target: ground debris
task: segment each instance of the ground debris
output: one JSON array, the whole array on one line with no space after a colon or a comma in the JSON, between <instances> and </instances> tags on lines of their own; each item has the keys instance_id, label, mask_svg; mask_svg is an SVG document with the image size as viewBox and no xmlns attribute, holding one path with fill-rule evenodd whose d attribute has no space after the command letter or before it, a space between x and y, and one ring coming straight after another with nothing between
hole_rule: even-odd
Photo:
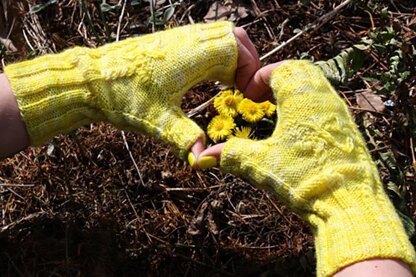
<instances>
[{"instance_id":1,"label":"ground debris","mask_svg":"<svg viewBox=\"0 0 416 277\"><path fill-rule=\"evenodd\" d=\"M268 194L239 179L215 169L196 171L174 156L166 145L143 135L126 132L126 139L143 179L139 175L125 146L121 132L106 124L92 124L66 135L60 135L43 147L26 149L14 157L0 162L0 246L0 276L39 276L54 275L77 276L258 276L262 274L280 276L313 276L315 263L312 238L308 227L294 214ZM381 35L374 37L379 41L375 48L367 49L368 58L356 74L337 88L350 107L381 172L381 176L396 205L405 208L411 221L416 218L415 150L413 140L416 130L415 58L410 56L414 51L416 5L411 1L354 1L330 22L296 40L265 60L264 64L292 58L318 61L332 58L374 32ZM78 45L96 47L115 40L120 28L120 39L180 25L211 20L212 6L220 3L231 3L237 25L245 28L261 56L269 52L343 1L127 1L124 17L119 21L123 1L108 1L104 11L100 1L52 1L18 0L1 12L0 37L9 39L19 51L10 53L1 45L2 60L6 64ZM191 89L182 104L183 110L188 111L212 98L219 90L213 83L204 83ZM358 94L371 90L377 98L396 103L393 107L383 110L362 108ZM192 117L201 127L206 127L214 110L208 107ZM174 13L168 17L164 11L173 9ZM393 68L390 61L398 61ZM396 41L390 41L394 34Z\"/></svg>"}]
</instances>

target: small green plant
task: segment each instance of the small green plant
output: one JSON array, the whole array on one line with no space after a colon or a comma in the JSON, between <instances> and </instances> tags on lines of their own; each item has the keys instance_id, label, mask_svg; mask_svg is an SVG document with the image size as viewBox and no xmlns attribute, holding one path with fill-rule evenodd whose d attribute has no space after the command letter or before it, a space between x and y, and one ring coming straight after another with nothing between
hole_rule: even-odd
<instances>
[{"instance_id":1,"label":"small green plant","mask_svg":"<svg viewBox=\"0 0 416 277\"><path fill-rule=\"evenodd\" d=\"M57 3L57 0L50 0L45 3L36 5L31 8L30 13L37 13L43 10L47 7L53 4Z\"/></svg>"},{"instance_id":2,"label":"small green plant","mask_svg":"<svg viewBox=\"0 0 416 277\"><path fill-rule=\"evenodd\" d=\"M154 0L149 0L149 1L152 6L152 13L145 22L150 25L151 24L157 26L163 26L167 24L174 14L175 12L175 8L181 4L177 2L171 3L167 5L155 10L155 5Z\"/></svg>"},{"instance_id":3,"label":"small green plant","mask_svg":"<svg viewBox=\"0 0 416 277\"><path fill-rule=\"evenodd\" d=\"M399 31L394 29L393 26L389 26L381 30L373 30L369 35L369 41L371 41L371 48L379 54L381 59L388 62L388 70L377 72L371 76L364 78L365 80L372 81L379 81L384 86L379 90L382 94L389 95L394 94L395 90L400 86L400 84L409 78L411 73L407 62L410 59L415 56L415 50L414 46L408 45L401 37Z\"/></svg>"}]
</instances>

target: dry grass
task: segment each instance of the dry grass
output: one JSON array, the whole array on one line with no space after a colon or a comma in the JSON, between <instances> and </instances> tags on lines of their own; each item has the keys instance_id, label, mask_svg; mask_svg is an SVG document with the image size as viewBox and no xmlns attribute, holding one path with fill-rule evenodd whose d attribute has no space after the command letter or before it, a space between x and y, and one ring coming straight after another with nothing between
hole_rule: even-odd
<instances>
[{"instance_id":1,"label":"dry grass","mask_svg":"<svg viewBox=\"0 0 416 277\"><path fill-rule=\"evenodd\" d=\"M314 275L313 241L308 229L299 218L264 192L258 190L241 180L216 170L196 171L180 160L163 144L140 134L126 133L126 140L139 170L135 168L120 131L104 124L94 124L67 135L61 135L42 147L28 149L0 163L0 182L9 185L0 185L0 209L2 213L0 235L0 276L11 276L184 276L221 276L225 275L252 276L269 273L278 276L299 276ZM151 9L148 1L128 1L123 11L123 0L120 7L100 14L100 1L64 0L51 5L36 13L28 13L32 7L49 1L15 1L7 7L7 16L2 17L1 37L9 39L19 51L13 53L2 47L2 62L7 63L79 45L95 47L111 41L179 25L202 21L213 1L155 1L162 5ZM393 182L403 196L392 195L402 210L407 210L414 221L416 206L413 150L409 146L414 133L414 97L405 92L414 89L415 79L410 77L391 95L382 95L383 100L392 99L398 104L392 112L373 113L360 110L356 103L356 94L365 90L378 90L380 82L364 80L365 76L389 69L382 52L371 50L367 61L350 82L338 88L350 106L380 168L384 183ZM305 57L322 60L332 57L370 33L372 25L379 30L394 23L399 26L398 34L410 43L415 41L415 4L410 1L392 1L371 10L366 3L355 3L347 7L333 19L313 32L308 33L265 60L265 64L283 59ZM331 1L313 1L305 5L295 1L234 1L247 10L247 17L238 19L237 24L245 27L262 56L293 36L296 29L301 29L332 9ZM193 88L183 103L184 110L188 111L211 98L219 89L209 82ZM161 25L148 23L155 11L170 2L177 3L173 16ZM209 107L192 117L202 126L206 126L212 111ZM407 62L415 77L415 59ZM384 18L381 11L386 6L392 13ZM386 149L391 150L393 156L383 159ZM120 1L106 0L112 6Z\"/></svg>"}]
</instances>

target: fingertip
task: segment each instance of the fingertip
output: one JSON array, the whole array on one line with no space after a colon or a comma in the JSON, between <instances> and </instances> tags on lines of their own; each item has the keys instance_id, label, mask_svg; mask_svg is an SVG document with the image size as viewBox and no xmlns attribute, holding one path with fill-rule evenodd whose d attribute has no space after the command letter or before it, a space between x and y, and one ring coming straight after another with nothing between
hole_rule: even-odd
<instances>
[{"instance_id":1,"label":"fingertip","mask_svg":"<svg viewBox=\"0 0 416 277\"><path fill-rule=\"evenodd\" d=\"M196 168L196 159L195 155L191 152L189 152L188 155L188 161L189 165L193 168Z\"/></svg>"},{"instance_id":2,"label":"fingertip","mask_svg":"<svg viewBox=\"0 0 416 277\"><path fill-rule=\"evenodd\" d=\"M194 155L197 158L200 154L202 152L205 150L205 146L204 139L200 137L193 145L190 150Z\"/></svg>"},{"instance_id":3,"label":"fingertip","mask_svg":"<svg viewBox=\"0 0 416 277\"><path fill-rule=\"evenodd\" d=\"M206 149L199 155L199 158L208 156L215 157L219 162L221 159L221 154L223 149L225 145L225 143L219 143L221 144L217 144Z\"/></svg>"},{"instance_id":4,"label":"fingertip","mask_svg":"<svg viewBox=\"0 0 416 277\"><path fill-rule=\"evenodd\" d=\"M191 147L187 156L188 162L192 168L198 168L197 160L199 156L205 149L205 141L203 137L201 137L197 139L197 140Z\"/></svg>"}]
</instances>

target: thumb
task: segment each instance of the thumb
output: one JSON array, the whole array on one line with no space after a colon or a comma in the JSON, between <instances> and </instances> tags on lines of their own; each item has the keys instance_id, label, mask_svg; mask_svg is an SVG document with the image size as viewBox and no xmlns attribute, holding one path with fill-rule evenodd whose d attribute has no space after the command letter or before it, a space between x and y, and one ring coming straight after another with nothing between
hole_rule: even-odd
<instances>
[{"instance_id":1,"label":"thumb","mask_svg":"<svg viewBox=\"0 0 416 277\"><path fill-rule=\"evenodd\" d=\"M190 165L194 168L206 169L207 168L213 167L219 164L221 160L221 155L224 147L226 143L220 143L208 148L201 152L197 158L194 157L196 156L191 157L189 156L188 158ZM193 153L196 151L192 151Z\"/></svg>"},{"instance_id":2,"label":"thumb","mask_svg":"<svg viewBox=\"0 0 416 277\"><path fill-rule=\"evenodd\" d=\"M262 149L259 144L259 142L247 139L237 138L231 138L227 142L218 144L208 148L201 153L195 163L194 168L207 168L215 166L219 164L222 170L226 172L231 173L238 176L243 176L243 171L248 170L247 165L251 164L249 163L250 157L256 157L259 149Z\"/></svg>"},{"instance_id":3,"label":"thumb","mask_svg":"<svg viewBox=\"0 0 416 277\"><path fill-rule=\"evenodd\" d=\"M145 130L151 135L154 135L170 145L176 155L183 159L187 157L189 151L199 153L203 150L205 143L205 133L195 122L187 117L181 109L180 107L172 106L159 115L156 120L152 119L152 123L156 123L156 126L146 126Z\"/></svg>"}]
</instances>

